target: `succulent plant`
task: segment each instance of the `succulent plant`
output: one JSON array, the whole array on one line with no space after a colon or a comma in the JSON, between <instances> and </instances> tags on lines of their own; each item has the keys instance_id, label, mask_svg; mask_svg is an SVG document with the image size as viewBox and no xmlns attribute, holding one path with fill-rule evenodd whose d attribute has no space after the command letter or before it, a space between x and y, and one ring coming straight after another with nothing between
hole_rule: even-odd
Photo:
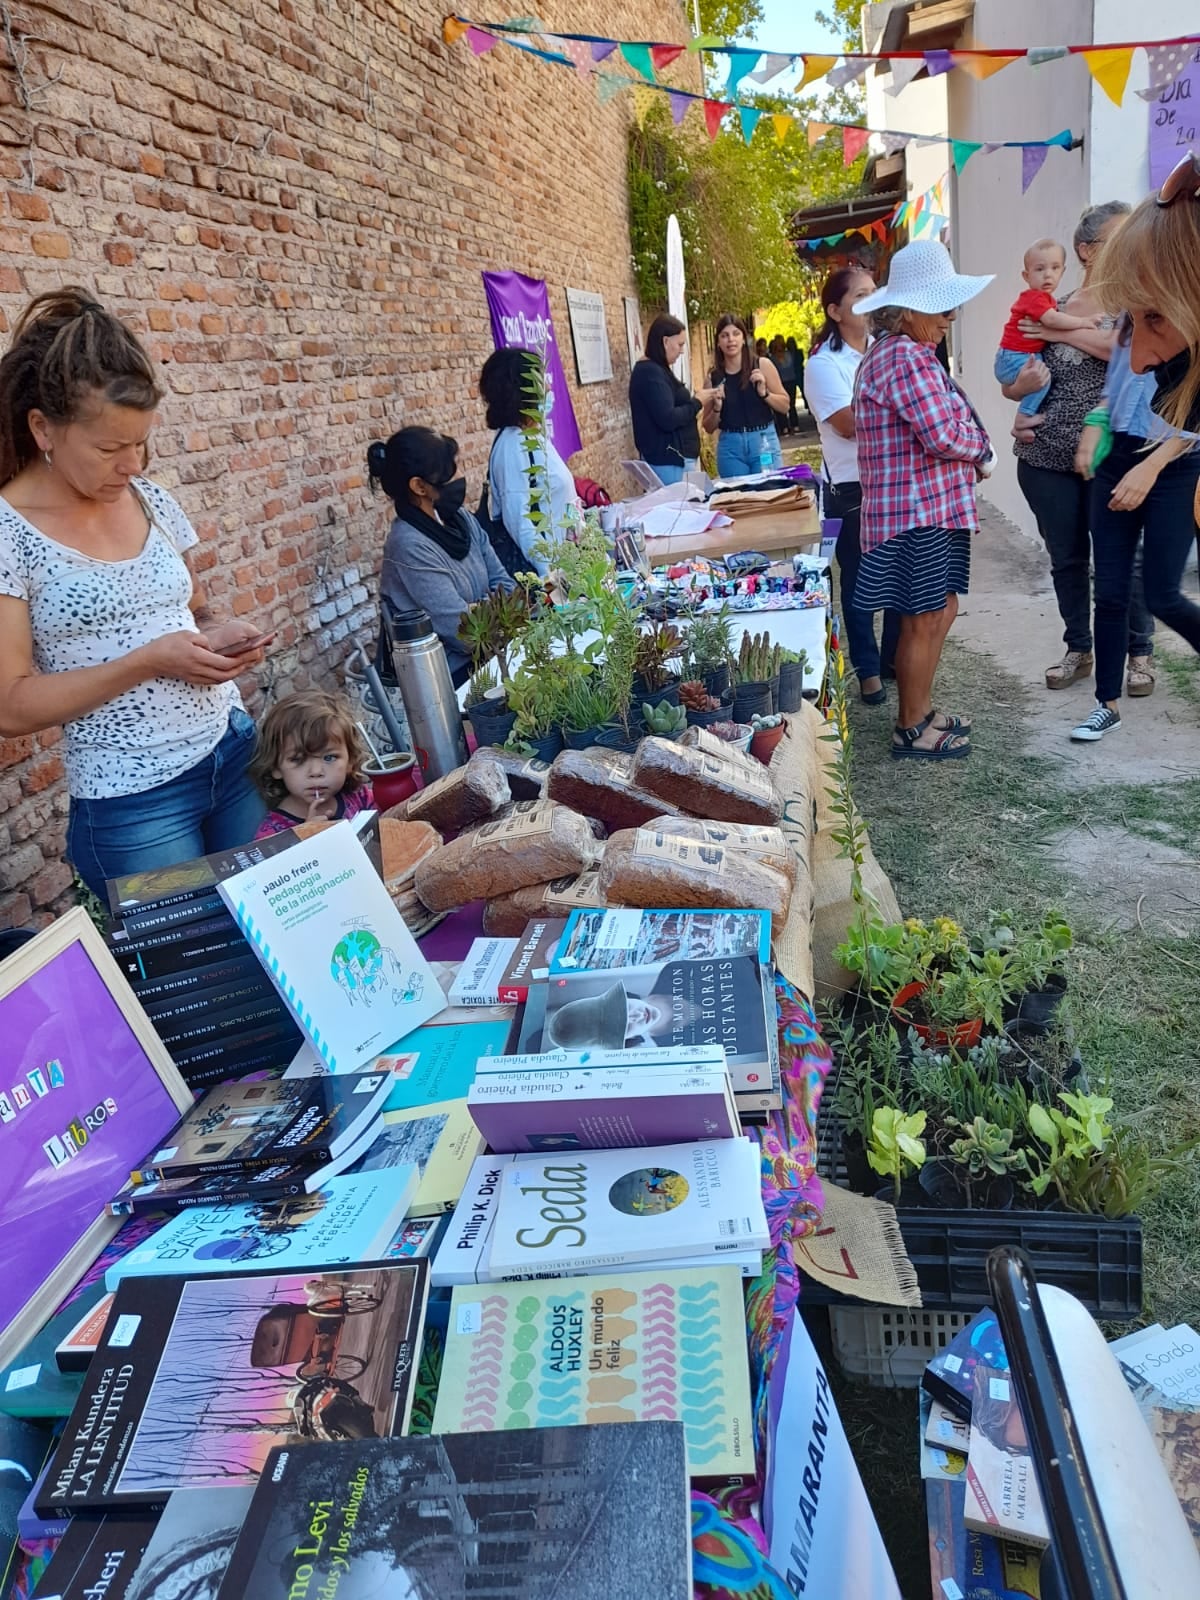
<instances>
[{"instance_id":1,"label":"succulent plant","mask_svg":"<svg viewBox=\"0 0 1200 1600\"><path fill-rule=\"evenodd\" d=\"M654 706L644 703L642 709L643 719L650 733L659 736L670 737L683 731L686 726L686 708L682 705L677 706L664 702Z\"/></svg>"},{"instance_id":2,"label":"succulent plant","mask_svg":"<svg viewBox=\"0 0 1200 1600\"><path fill-rule=\"evenodd\" d=\"M735 677L739 683L754 683L767 682L778 674L782 661L782 648L772 643L768 632L753 635L748 633L743 636L736 665Z\"/></svg>"},{"instance_id":3,"label":"succulent plant","mask_svg":"<svg viewBox=\"0 0 1200 1600\"><path fill-rule=\"evenodd\" d=\"M681 705L687 710L698 712L706 712L718 709L721 703L718 698L709 694L704 683L698 680L688 680L680 685L679 696Z\"/></svg>"},{"instance_id":4,"label":"succulent plant","mask_svg":"<svg viewBox=\"0 0 1200 1600\"><path fill-rule=\"evenodd\" d=\"M751 724L755 732L763 731L777 727L785 720L782 714L773 714L767 715L753 714L751 718Z\"/></svg>"}]
</instances>

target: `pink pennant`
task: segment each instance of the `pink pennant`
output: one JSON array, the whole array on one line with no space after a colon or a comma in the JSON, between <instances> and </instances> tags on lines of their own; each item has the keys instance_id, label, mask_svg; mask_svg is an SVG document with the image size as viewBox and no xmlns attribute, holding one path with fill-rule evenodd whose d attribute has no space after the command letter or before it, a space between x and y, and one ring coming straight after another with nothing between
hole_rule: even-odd
<instances>
[{"instance_id":1,"label":"pink pennant","mask_svg":"<svg viewBox=\"0 0 1200 1600\"><path fill-rule=\"evenodd\" d=\"M590 49L586 42L566 39L556 39L556 46L569 57L581 77L587 77L592 71L594 63Z\"/></svg>"},{"instance_id":2,"label":"pink pennant","mask_svg":"<svg viewBox=\"0 0 1200 1600\"><path fill-rule=\"evenodd\" d=\"M492 50L498 42L497 36L469 26L467 30L467 39L473 53L478 57Z\"/></svg>"},{"instance_id":3,"label":"pink pennant","mask_svg":"<svg viewBox=\"0 0 1200 1600\"><path fill-rule=\"evenodd\" d=\"M851 166L865 148L869 139L869 129L855 127L843 127L843 160L846 167Z\"/></svg>"},{"instance_id":4,"label":"pink pennant","mask_svg":"<svg viewBox=\"0 0 1200 1600\"><path fill-rule=\"evenodd\" d=\"M1049 145L1027 145L1022 148L1022 182L1021 191L1024 195L1041 169L1047 157Z\"/></svg>"},{"instance_id":5,"label":"pink pennant","mask_svg":"<svg viewBox=\"0 0 1200 1600\"><path fill-rule=\"evenodd\" d=\"M681 123L692 103L692 97L685 93L674 91L668 91L668 99L673 123L677 126Z\"/></svg>"}]
</instances>

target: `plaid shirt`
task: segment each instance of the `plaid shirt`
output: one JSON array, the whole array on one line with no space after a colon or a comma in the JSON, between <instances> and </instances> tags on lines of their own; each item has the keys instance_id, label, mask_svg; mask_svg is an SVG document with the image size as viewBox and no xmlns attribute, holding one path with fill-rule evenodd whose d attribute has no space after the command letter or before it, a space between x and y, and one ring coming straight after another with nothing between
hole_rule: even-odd
<instances>
[{"instance_id":1,"label":"plaid shirt","mask_svg":"<svg viewBox=\"0 0 1200 1600\"><path fill-rule=\"evenodd\" d=\"M975 464L984 460L991 449L988 437L970 402L944 371L932 349L902 334L879 338L870 348L857 373L853 403L862 491L861 546L864 553L907 531L922 527L976 530Z\"/></svg>"}]
</instances>

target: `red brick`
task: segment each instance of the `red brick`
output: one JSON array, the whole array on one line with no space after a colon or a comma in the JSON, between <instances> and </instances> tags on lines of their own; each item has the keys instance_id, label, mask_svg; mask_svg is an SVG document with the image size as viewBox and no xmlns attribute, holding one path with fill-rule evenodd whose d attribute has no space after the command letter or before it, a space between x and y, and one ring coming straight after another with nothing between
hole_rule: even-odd
<instances>
[{"instance_id":1,"label":"red brick","mask_svg":"<svg viewBox=\"0 0 1200 1600\"><path fill-rule=\"evenodd\" d=\"M10 211L13 216L30 221L46 221L50 219L50 206L44 197L34 193L18 191L10 191L8 198Z\"/></svg>"},{"instance_id":2,"label":"red brick","mask_svg":"<svg viewBox=\"0 0 1200 1600\"><path fill-rule=\"evenodd\" d=\"M34 253L40 256L57 259L69 259L72 253L70 239L64 234L56 232L52 233L32 234L30 242Z\"/></svg>"}]
</instances>

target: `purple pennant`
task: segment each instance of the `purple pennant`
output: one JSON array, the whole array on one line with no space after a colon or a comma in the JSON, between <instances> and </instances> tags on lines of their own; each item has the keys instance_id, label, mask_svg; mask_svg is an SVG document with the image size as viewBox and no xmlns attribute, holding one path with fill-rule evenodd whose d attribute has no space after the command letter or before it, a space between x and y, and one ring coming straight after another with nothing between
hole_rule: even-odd
<instances>
[{"instance_id":1,"label":"purple pennant","mask_svg":"<svg viewBox=\"0 0 1200 1600\"><path fill-rule=\"evenodd\" d=\"M944 49L936 49L923 52L927 73L930 78L947 73L953 65L950 52Z\"/></svg>"},{"instance_id":2,"label":"purple pennant","mask_svg":"<svg viewBox=\"0 0 1200 1600\"><path fill-rule=\"evenodd\" d=\"M688 94L672 90L667 92L673 124L677 125L681 123L692 102L692 97Z\"/></svg>"},{"instance_id":3,"label":"purple pennant","mask_svg":"<svg viewBox=\"0 0 1200 1600\"><path fill-rule=\"evenodd\" d=\"M1049 146L1045 144L1025 145L1022 149L1022 195L1026 193L1032 182L1040 171L1047 157Z\"/></svg>"},{"instance_id":4,"label":"purple pennant","mask_svg":"<svg viewBox=\"0 0 1200 1600\"><path fill-rule=\"evenodd\" d=\"M592 41L590 47L593 61L599 63L612 54L617 47L616 41Z\"/></svg>"},{"instance_id":5,"label":"purple pennant","mask_svg":"<svg viewBox=\"0 0 1200 1600\"><path fill-rule=\"evenodd\" d=\"M498 42L497 36L469 26L467 30L468 43L472 51L476 56L480 56L488 52L495 47Z\"/></svg>"}]
</instances>

